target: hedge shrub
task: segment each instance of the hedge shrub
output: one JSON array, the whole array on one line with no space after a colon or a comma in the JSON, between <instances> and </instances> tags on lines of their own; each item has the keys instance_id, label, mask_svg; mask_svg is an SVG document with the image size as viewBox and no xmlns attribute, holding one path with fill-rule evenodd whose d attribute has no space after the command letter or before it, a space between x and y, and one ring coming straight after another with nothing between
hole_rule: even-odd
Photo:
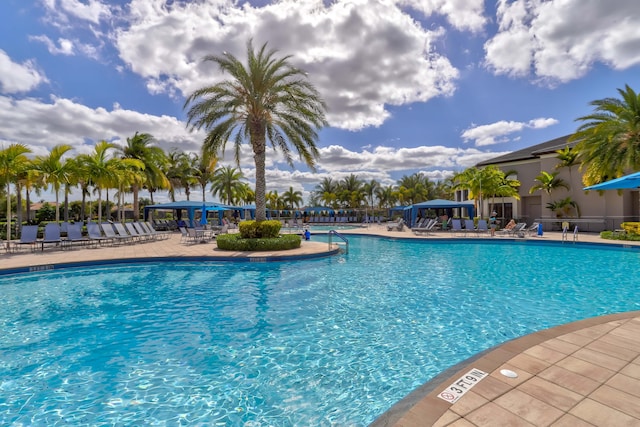
<instances>
[{"instance_id":1,"label":"hedge shrub","mask_svg":"<svg viewBox=\"0 0 640 427\"><path fill-rule=\"evenodd\" d=\"M618 233L611 231L604 231L600 233L600 237L604 239L616 240L631 241L640 241L640 235L632 233Z\"/></svg>"},{"instance_id":2,"label":"hedge shrub","mask_svg":"<svg viewBox=\"0 0 640 427\"><path fill-rule=\"evenodd\" d=\"M301 244L301 236L293 234L283 235L273 238L244 238L239 234L222 234L216 236L217 247L222 250L237 251L275 251L299 248Z\"/></svg>"},{"instance_id":3,"label":"hedge shrub","mask_svg":"<svg viewBox=\"0 0 640 427\"><path fill-rule=\"evenodd\" d=\"M274 220L258 221L250 220L240 222L239 227L239 231L241 236L246 239L259 238L277 238L282 225L280 221Z\"/></svg>"},{"instance_id":4,"label":"hedge shrub","mask_svg":"<svg viewBox=\"0 0 640 427\"><path fill-rule=\"evenodd\" d=\"M626 231L626 233L631 234L640 235L640 222L623 222L620 227Z\"/></svg>"}]
</instances>

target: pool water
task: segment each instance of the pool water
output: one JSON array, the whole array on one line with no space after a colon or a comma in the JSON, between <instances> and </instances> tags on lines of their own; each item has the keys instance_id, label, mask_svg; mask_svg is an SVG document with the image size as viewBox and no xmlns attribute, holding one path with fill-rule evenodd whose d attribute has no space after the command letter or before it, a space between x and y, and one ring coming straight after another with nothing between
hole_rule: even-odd
<instances>
[{"instance_id":1,"label":"pool water","mask_svg":"<svg viewBox=\"0 0 640 427\"><path fill-rule=\"evenodd\" d=\"M640 297L636 284L640 251L525 242L407 241L353 235L348 255L304 261L268 263L173 262L55 270L34 274L0 276L3 301L0 311L0 425L74 425L365 426L409 392L450 366L499 343L544 328L597 315L640 309Z\"/></svg>"}]
</instances>

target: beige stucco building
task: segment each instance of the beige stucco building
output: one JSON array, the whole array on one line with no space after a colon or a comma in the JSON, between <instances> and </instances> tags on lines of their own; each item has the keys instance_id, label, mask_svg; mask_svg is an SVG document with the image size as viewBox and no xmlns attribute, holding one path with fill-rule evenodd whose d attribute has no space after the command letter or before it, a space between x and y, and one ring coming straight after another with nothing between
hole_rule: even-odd
<instances>
[{"instance_id":1,"label":"beige stucco building","mask_svg":"<svg viewBox=\"0 0 640 427\"><path fill-rule=\"evenodd\" d=\"M570 197L579 207L580 218L572 208L565 216L570 217L572 226L577 225L581 231L597 231L618 229L623 221L639 221L640 205L639 201L640 195L638 190L583 191L582 172L579 165L568 168L556 168L559 162L557 151L568 146L573 147L574 143L568 141L569 135L565 136L479 163L477 167L495 165L505 172L515 171L521 185L519 190L520 200L512 198L504 198L504 208L502 198L495 198L496 208L499 217L503 217L507 221L511 218L530 224L534 222L542 222L546 231L560 227L560 220L554 212L547 208L547 204ZM559 172L558 176L569 184L569 190L560 187L549 194L542 191L528 192L538 182L534 180L542 171L551 172ZM490 212L492 199L483 201L483 212Z\"/></svg>"}]
</instances>

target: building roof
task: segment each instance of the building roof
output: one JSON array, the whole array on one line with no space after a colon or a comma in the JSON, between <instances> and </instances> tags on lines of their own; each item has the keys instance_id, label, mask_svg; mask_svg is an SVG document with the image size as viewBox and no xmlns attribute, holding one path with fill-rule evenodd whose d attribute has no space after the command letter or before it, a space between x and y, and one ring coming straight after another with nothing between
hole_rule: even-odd
<instances>
[{"instance_id":1,"label":"building roof","mask_svg":"<svg viewBox=\"0 0 640 427\"><path fill-rule=\"evenodd\" d=\"M565 148L566 146L573 147L577 142L568 140L571 135L566 135L561 137L509 153L495 158L480 162L475 166L483 166L494 165L503 163L507 163L538 158L544 154L554 153L557 150Z\"/></svg>"}]
</instances>

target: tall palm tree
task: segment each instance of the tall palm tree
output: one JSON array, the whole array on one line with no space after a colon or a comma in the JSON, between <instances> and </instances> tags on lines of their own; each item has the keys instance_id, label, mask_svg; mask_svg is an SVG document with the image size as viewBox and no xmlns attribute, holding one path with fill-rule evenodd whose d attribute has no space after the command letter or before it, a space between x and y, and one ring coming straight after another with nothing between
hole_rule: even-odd
<instances>
[{"instance_id":1,"label":"tall palm tree","mask_svg":"<svg viewBox=\"0 0 640 427\"><path fill-rule=\"evenodd\" d=\"M375 208L375 200L377 192L381 187L379 181L373 179L368 182L363 184L362 188L364 192L370 206L373 211Z\"/></svg>"},{"instance_id":2,"label":"tall palm tree","mask_svg":"<svg viewBox=\"0 0 640 427\"><path fill-rule=\"evenodd\" d=\"M122 154L122 158L129 159L136 159L144 164L144 175L142 175L140 180L135 180L131 182L131 188L133 195L133 210L137 220L140 214L139 203L139 190L143 186L150 190L157 188L167 188L169 184L168 180L163 171L163 166L166 161L166 157L164 151L159 147L154 145L154 138L151 134L135 132L134 136L126 139L126 145L117 148Z\"/></svg>"},{"instance_id":3,"label":"tall palm tree","mask_svg":"<svg viewBox=\"0 0 640 427\"><path fill-rule=\"evenodd\" d=\"M61 144L52 148L51 152L46 156L37 156L34 162L34 168L38 177L44 184L53 188L55 194L56 208L56 222L60 222L60 215L59 192L62 185L70 184L72 170L74 163L70 161L62 160L63 155L73 148L67 144Z\"/></svg>"},{"instance_id":4,"label":"tall palm tree","mask_svg":"<svg viewBox=\"0 0 640 427\"><path fill-rule=\"evenodd\" d=\"M285 203L286 207L292 210L299 207L303 203L302 192L294 190L293 187L289 187L289 190L285 191L282 196L283 202Z\"/></svg>"},{"instance_id":5,"label":"tall palm tree","mask_svg":"<svg viewBox=\"0 0 640 427\"><path fill-rule=\"evenodd\" d=\"M359 208L364 200L364 195L362 191L363 183L356 175L352 174L339 181L339 189L337 193L338 198L342 203L344 207Z\"/></svg>"},{"instance_id":6,"label":"tall palm tree","mask_svg":"<svg viewBox=\"0 0 640 427\"><path fill-rule=\"evenodd\" d=\"M592 114L580 117L576 120L583 122L578 128L576 132L570 139L578 141L575 148L578 152L578 157L586 171L583 177L583 184L592 185L613 178L620 177L625 173L640 170L640 93L636 93L630 86L625 85L625 89L617 89L621 98L607 98L593 101L589 104L596 108Z\"/></svg>"},{"instance_id":7,"label":"tall palm tree","mask_svg":"<svg viewBox=\"0 0 640 427\"><path fill-rule=\"evenodd\" d=\"M169 197L172 202L176 202L175 195L177 189L184 188L187 199L189 201L190 191L190 186L195 180L193 176L193 171L192 164L194 161L190 156L183 152L173 149L166 157L165 169L164 172L169 184L168 189Z\"/></svg>"},{"instance_id":8,"label":"tall palm tree","mask_svg":"<svg viewBox=\"0 0 640 427\"><path fill-rule=\"evenodd\" d=\"M245 178L240 170L229 166L222 166L214 172L214 177L211 182L211 190L212 194L217 195L221 201L227 204L232 205L238 200L242 199L242 191L244 191L245 187L242 182Z\"/></svg>"},{"instance_id":9,"label":"tall palm tree","mask_svg":"<svg viewBox=\"0 0 640 427\"><path fill-rule=\"evenodd\" d=\"M240 145L244 139L248 139L252 147L256 170L255 190L256 202L256 221L266 220L266 191L265 168L267 139L275 149L279 149L288 163L293 166L290 144L307 165L313 169L319 154L316 144L319 129L327 124L325 117L326 106L314 86L305 80L306 74L289 63L290 55L278 59L274 50L267 51L266 43L255 53L251 39L247 44L247 67L232 55L226 52L219 56L210 55L205 57L205 61L212 61L231 76L230 80L196 90L186 99L185 108L189 106L187 113L187 125L192 130L206 129L207 133L202 149L216 154L225 148L228 140L234 141L236 164L240 164Z\"/></svg>"},{"instance_id":10,"label":"tall palm tree","mask_svg":"<svg viewBox=\"0 0 640 427\"><path fill-rule=\"evenodd\" d=\"M32 152L26 145L14 143L5 148L0 151L0 182L6 189L7 208L6 213L7 222L6 239L7 249L11 238L11 190L10 186L12 182L15 183L16 177L20 175L27 167L29 160L25 154Z\"/></svg>"},{"instance_id":11,"label":"tall palm tree","mask_svg":"<svg viewBox=\"0 0 640 427\"><path fill-rule=\"evenodd\" d=\"M500 170L495 166L491 165L484 168L480 168L472 167L454 175L453 179L453 190L469 190L469 199L474 199L475 208L479 216L482 216L483 212L477 208L482 206L482 201L486 195L491 196L495 195L501 180Z\"/></svg>"},{"instance_id":12,"label":"tall palm tree","mask_svg":"<svg viewBox=\"0 0 640 427\"><path fill-rule=\"evenodd\" d=\"M389 208L393 207L397 201L394 195L395 190L393 186L389 185L384 187L381 186L376 192L376 196L378 201L378 205L380 209Z\"/></svg>"},{"instance_id":13,"label":"tall palm tree","mask_svg":"<svg viewBox=\"0 0 640 427\"><path fill-rule=\"evenodd\" d=\"M337 193L339 188L339 184L330 177L326 177L315 187L314 192L313 202L317 202L310 204L315 204L324 203L325 205L335 207L334 205L337 199Z\"/></svg>"},{"instance_id":14,"label":"tall palm tree","mask_svg":"<svg viewBox=\"0 0 640 427\"><path fill-rule=\"evenodd\" d=\"M544 192L549 195L551 194L553 190L560 188L564 188L568 190L570 188L567 182L562 179L557 177L558 172L554 172L550 173L543 170L534 180L538 183L530 188L529 193L532 194L539 190Z\"/></svg>"}]
</instances>

